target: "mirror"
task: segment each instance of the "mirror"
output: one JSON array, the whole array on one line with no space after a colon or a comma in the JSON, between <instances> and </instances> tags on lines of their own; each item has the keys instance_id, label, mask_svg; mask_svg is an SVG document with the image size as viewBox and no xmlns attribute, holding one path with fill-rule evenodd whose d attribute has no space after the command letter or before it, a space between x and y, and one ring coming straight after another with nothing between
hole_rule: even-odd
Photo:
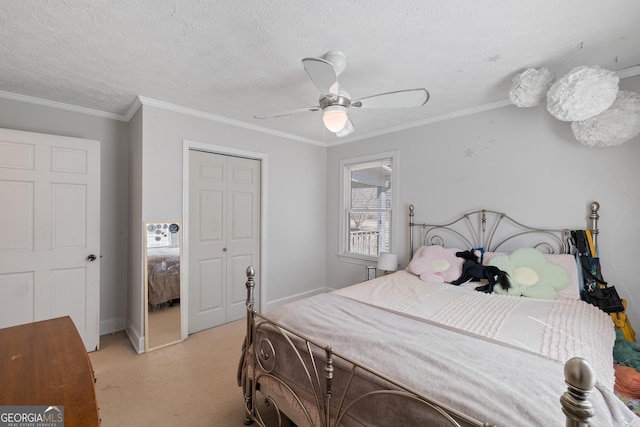
<instances>
[{"instance_id":1,"label":"mirror","mask_svg":"<svg viewBox=\"0 0 640 427\"><path fill-rule=\"evenodd\" d=\"M181 227L179 221L170 221L166 222L145 222L145 351L156 349L177 342L181 341L181 271L180 267L181 259Z\"/></svg>"}]
</instances>

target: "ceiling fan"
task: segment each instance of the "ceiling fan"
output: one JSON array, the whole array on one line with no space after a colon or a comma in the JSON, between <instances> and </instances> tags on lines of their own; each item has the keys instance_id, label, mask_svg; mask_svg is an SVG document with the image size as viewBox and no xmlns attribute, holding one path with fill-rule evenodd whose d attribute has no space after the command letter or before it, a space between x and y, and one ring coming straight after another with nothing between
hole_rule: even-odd
<instances>
[{"instance_id":1,"label":"ceiling fan","mask_svg":"<svg viewBox=\"0 0 640 427\"><path fill-rule=\"evenodd\" d=\"M424 105L429 99L429 92L423 88L396 91L378 94L352 101L349 93L342 88L338 81L338 77L344 70L346 66L346 56L344 52L337 50L332 50L319 57L307 57L302 60L303 65L310 79L320 91L320 97L317 106L303 108L267 115L256 115L255 118L261 119L274 118L301 113L323 111L323 122L326 128L340 137L348 135L354 131L354 127L346 112L351 108L394 108L417 107Z\"/></svg>"}]
</instances>

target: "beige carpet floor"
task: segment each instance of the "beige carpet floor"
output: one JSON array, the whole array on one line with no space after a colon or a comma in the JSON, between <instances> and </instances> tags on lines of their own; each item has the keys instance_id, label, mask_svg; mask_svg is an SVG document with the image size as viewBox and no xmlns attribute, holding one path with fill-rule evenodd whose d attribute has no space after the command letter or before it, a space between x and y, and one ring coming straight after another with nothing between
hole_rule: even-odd
<instances>
[{"instance_id":1,"label":"beige carpet floor","mask_svg":"<svg viewBox=\"0 0 640 427\"><path fill-rule=\"evenodd\" d=\"M244 426L244 402L241 388L237 387L236 373L245 331L245 320L239 320L189 336L185 341L140 355L136 354L125 333L121 332L101 336L101 350L89 354L96 378L96 391L102 427L129 426L205 426L236 427Z\"/></svg>"}]
</instances>

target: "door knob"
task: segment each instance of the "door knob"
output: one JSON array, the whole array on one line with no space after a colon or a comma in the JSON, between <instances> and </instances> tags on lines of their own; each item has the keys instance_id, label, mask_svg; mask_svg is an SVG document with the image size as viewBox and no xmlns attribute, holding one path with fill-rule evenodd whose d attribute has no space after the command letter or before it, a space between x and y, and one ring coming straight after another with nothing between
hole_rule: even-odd
<instances>
[{"instance_id":1,"label":"door knob","mask_svg":"<svg viewBox=\"0 0 640 427\"><path fill-rule=\"evenodd\" d=\"M87 258L88 261L95 261L97 258L95 254L90 254Z\"/></svg>"},{"instance_id":2,"label":"door knob","mask_svg":"<svg viewBox=\"0 0 640 427\"><path fill-rule=\"evenodd\" d=\"M225 247L222 249L225 253L227 250L227 248Z\"/></svg>"}]
</instances>

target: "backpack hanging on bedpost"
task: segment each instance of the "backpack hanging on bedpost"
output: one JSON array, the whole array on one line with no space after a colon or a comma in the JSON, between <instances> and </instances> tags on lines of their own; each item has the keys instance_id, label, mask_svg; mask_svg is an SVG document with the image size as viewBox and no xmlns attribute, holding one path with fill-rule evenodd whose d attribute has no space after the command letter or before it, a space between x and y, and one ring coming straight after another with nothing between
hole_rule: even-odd
<instances>
[{"instance_id":1,"label":"backpack hanging on bedpost","mask_svg":"<svg viewBox=\"0 0 640 427\"><path fill-rule=\"evenodd\" d=\"M572 238L572 242L576 250L576 262L577 260L581 292L581 298L585 301L598 307L604 311L609 313L616 329L621 330L625 339L629 341L635 342L635 333L626 314L626 300L620 298L614 286L609 286L604 280L601 272L597 248L594 243L590 230L574 230L571 232Z\"/></svg>"},{"instance_id":2,"label":"backpack hanging on bedpost","mask_svg":"<svg viewBox=\"0 0 640 427\"><path fill-rule=\"evenodd\" d=\"M574 230L571 232L572 238L572 242L576 251L576 257L578 265L578 269L581 274L583 281L581 293L581 299L595 306L608 313L624 312L625 309L615 287L609 285L603 278L599 261L598 252L591 235L590 230Z\"/></svg>"}]
</instances>

